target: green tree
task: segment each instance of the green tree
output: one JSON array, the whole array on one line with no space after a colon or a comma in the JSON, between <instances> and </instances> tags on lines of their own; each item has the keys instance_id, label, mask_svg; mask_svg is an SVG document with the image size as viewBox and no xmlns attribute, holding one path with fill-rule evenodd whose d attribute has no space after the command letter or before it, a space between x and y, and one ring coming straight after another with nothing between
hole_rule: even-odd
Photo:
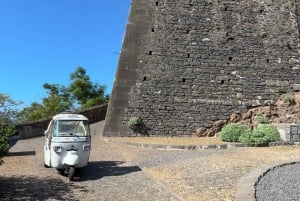
<instances>
[{"instance_id":1,"label":"green tree","mask_svg":"<svg viewBox=\"0 0 300 201\"><path fill-rule=\"evenodd\" d=\"M43 98L43 104L45 111L44 110L45 115L50 116L52 116L58 113L72 109L73 105L70 94L69 95L68 90L66 87L57 85L58 84L51 84L45 83L43 86L44 90L45 88L48 94L48 96L49 97Z\"/></svg>"},{"instance_id":2,"label":"green tree","mask_svg":"<svg viewBox=\"0 0 300 201\"><path fill-rule=\"evenodd\" d=\"M52 116L56 114L64 111L71 110L73 106L71 98L67 88L63 86L60 86L56 84L50 84L46 83L42 86L47 92L48 96L42 99L42 103L40 104L36 102L33 102L30 106L23 109L18 115L18 119L20 122L33 121Z\"/></svg>"},{"instance_id":3,"label":"green tree","mask_svg":"<svg viewBox=\"0 0 300 201\"><path fill-rule=\"evenodd\" d=\"M96 83L92 83L84 68L78 67L74 72L70 74L71 83L70 86L61 86L57 84L53 84L45 83L43 86L47 93L47 96L42 99L42 103L33 102L30 106L25 108L19 113L18 118L19 122L33 121L52 116L58 113L71 110L84 109L105 103L107 103L109 99L109 95L105 95L105 85L100 85Z\"/></svg>"},{"instance_id":4,"label":"green tree","mask_svg":"<svg viewBox=\"0 0 300 201\"><path fill-rule=\"evenodd\" d=\"M106 86L104 85L100 85L96 83L94 85L90 80L90 78L86 73L85 69L81 67L78 67L75 72L72 73L70 77L72 82L70 85L69 90L72 95L73 98L77 103L81 109L83 109L91 107L102 104L107 103L109 99L109 95L105 95Z\"/></svg>"},{"instance_id":5,"label":"green tree","mask_svg":"<svg viewBox=\"0 0 300 201\"><path fill-rule=\"evenodd\" d=\"M9 147L8 138L15 133L15 130L13 124L14 119L15 121L15 116L17 112L17 110L13 108L19 104L21 104L12 100L8 95L2 94L0 92L0 163L1 165L3 161L2 159L3 157L6 153Z\"/></svg>"},{"instance_id":6,"label":"green tree","mask_svg":"<svg viewBox=\"0 0 300 201\"><path fill-rule=\"evenodd\" d=\"M45 113L44 110L45 110L43 105L36 102L34 102L28 107L26 107L21 110L17 115L17 118L18 122L22 122L33 121L41 119L45 117Z\"/></svg>"}]
</instances>

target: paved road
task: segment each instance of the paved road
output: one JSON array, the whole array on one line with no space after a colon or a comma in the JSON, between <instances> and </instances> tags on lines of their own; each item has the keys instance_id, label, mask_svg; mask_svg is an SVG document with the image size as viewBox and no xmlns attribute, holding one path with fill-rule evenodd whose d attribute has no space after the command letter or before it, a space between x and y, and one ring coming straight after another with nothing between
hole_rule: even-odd
<instances>
[{"instance_id":1,"label":"paved road","mask_svg":"<svg viewBox=\"0 0 300 201\"><path fill-rule=\"evenodd\" d=\"M222 201L234 200L239 178L251 170L266 163L284 160L298 159L300 152L300 147L249 148L244 148L196 151L169 151L128 146L105 142L101 137L104 121L91 126L92 136L92 148L90 162L83 172L78 172L75 176L75 181L69 182L67 177L59 174L52 168L43 168L43 152L44 136L25 140L20 140L11 148L8 156L4 158L5 162L0 168L0 200L80 200L87 201L91 200L142 201L177 201L181 200L196 201Z\"/></svg>"},{"instance_id":2,"label":"paved road","mask_svg":"<svg viewBox=\"0 0 300 201\"><path fill-rule=\"evenodd\" d=\"M76 173L75 177L73 182L69 182L67 177L57 173L56 169L52 168L44 168L43 163L43 157L42 148L43 150L44 137L35 138L24 140L19 140L10 150L8 157L5 158L5 163L0 168L0 199L3 200L108 200L147 200L181 200L177 196L167 189L164 185L157 182L145 174L139 166L133 165L125 161L120 150L113 147L114 145L103 141L100 136L99 131L92 133L92 150L89 165L81 172Z\"/></svg>"},{"instance_id":3,"label":"paved road","mask_svg":"<svg viewBox=\"0 0 300 201\"><path fill-rule=\"evenodd\" d=\"M232 188L231 180L219 180L227 173L216 163L217 168L209 166L210 161L206 158L212 156L222 157L229 154L231 150L209 150L201 152L195 151L171 151L140 148L120 145L104 141L101 137L104 121L91 126L92 140L92 148L89 165L81 172L77 172L73 182L69 182L67 177L57 173L56 169L52 168L45 168L43 165L43 151L44 137L40 137L18 141L10 150L9 155L5 158L5 163L0 166L0 200L89 200L126 201L130 200L135 201L154 201L207 200L218 200L224 196L224 192L229 192L228 187Z\"/></svg>"}]
</instances>

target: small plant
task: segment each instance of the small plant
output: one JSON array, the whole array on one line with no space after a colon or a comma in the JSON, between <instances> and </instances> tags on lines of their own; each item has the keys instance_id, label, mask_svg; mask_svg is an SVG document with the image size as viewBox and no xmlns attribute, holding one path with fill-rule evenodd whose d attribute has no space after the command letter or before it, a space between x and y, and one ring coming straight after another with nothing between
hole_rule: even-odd
<instances>
[{"instance_id":1,"label":"small plant","mask_svg":"<svg viewBox=\"0 0 300 201\"><path fill-rule=\"evenodd\" d=\"M264 146L268 144L270 142L278 141L280 140L280 136L279 132L275 126L273 125L267 124L263 124L265 125L260 125L257 129L252 132L247 132L243 133L239 139L239 141L245 144L247 144L251 146Z\"/></svg>"},{"instance_id":2,"label":"small plant","mask_svg":"<svg viewBox=\"0 0 300 201\"><path fill-rule=\"evenodd\" d=\"M280 87L277 89L278 93L282 94L286 93L286 89L282 87Z\"/></svg>"},{"instance_id":3,"label":"small plant","mask_svg":"<svg viewBox=\"0 0 300 201\"><path fill-rule=\"evenodd\" d=\"M135 131L137 130L141 123L141 119L139 117L135 116L131 117L130 118L128 121L128 124L127 124L129 128Z\"/></svg>"},{"instance_id":4,"label":"small plant","mask_svg":"<svg viewBox=\"0 0 300 201\"><path fill-rule=\"evenodd\" d=\"M257 112L256 121L257 119L258 123L263 124L269 124L269 119L266 117L262 115L264 114L258 113Z\"/></svg>"},{"instance_id":5,"label":"small plant","mask_svg":"<svg viewBox=\"0 0 300 201\"><path fill-rule=\"evenodd\" d=\"M267 106L274 106L275 104L276 103L272 100L266 100L265 102L264 100L264 105Z\"/></svg>"},{"instance_id":6,"label":"small plant","mask_svg":"<svg viewBox=\"0 0 300 201\"><path fill-rule=\"evenodd\" d=\"M226 125L224 128L223 127L220 133L220 137L222 141L231 142L238 142L240 137L243 133L248 131L248 128L245 126L241 124L235 123L234 123Z\"/></svg>"},{"instance_id":7,"label":"small plant","mask_svg":"<svg viewBox=\"0 0 300 201\"><path fill-rule=\"evenodd\" d=\"M281 95L281 99L284 101L287 101L291 103L295 103L295 98L293 93L289 93Z\"/></svg>"}]
</instances>

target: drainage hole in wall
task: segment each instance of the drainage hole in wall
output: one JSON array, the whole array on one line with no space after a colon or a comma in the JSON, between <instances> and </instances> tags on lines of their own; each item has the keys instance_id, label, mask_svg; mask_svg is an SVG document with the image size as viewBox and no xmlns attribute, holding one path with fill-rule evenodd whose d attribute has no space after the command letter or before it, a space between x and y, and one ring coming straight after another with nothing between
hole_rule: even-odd
<instances>
[{"instance_id":1,"label":"drainage hole in wall","mask_svg":"<svg viewBox=\"0 0 300 201\"><path fill-rule=\"evenodd\" d=\"M234 38L233 37L229 37L228 39L227 37L227 41L234 41Z\"/></svg>"}]
</instances>

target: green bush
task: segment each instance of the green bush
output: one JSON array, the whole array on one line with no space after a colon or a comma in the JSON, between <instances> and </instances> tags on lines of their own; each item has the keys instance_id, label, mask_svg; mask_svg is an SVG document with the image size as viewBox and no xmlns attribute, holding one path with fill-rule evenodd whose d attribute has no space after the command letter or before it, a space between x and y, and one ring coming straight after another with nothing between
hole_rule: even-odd
<instances>
[{"instance_id":1,"label":"green bush","mask_svg":"<svg viewBox=\"0 0 300 201\"><path fill-rule=\"evenodd\" d=\"M220 137L222 141L231 142L238 142L241 135L249 130L248 129L246 126L237 123L227 124L224 128L223 127L220 133Z\"/></svg>"},{"instance_id":2,"label":"green bush","mask_svg":"<svg viewBox=\"0 0 300 201\"><path fill-rule=\"evenodd\" d=\"M291 103L295 103L295 97L293 93L288 93L281 95L282 100L287 101Z\"/></svg>"},{"instance_id":3,"label":"green bush","mask_svg":"<svg viewBox=\"0 0 300 201\"><path fill-rule=\"evenodd\" d=\"M262 113L258 113L256 119L258 122L258 123L263 124L269 124L269 119L261 114Z\"/></svg>"},{"instance_id":4,"label":"green bush","mask_svg":"<svg viewBox=\"0 0 300 201\"><path fill-rule=\"evenodd\" d=\"M256 130L257 132L261 132L262 133L266 136L268 141L271 142L279 141L280 139L280 134L276 126L269 124L265 125L260 125Z\"/></svg>"},{"instance_id":5,"label":"green bush","mask_svg":"<svg viewBox=\"0 0 300 201\"><path fill-rule=\"evenodd\" d=\"M257 129L252 132L246 132L241 135L239 139L240 142L253 146L264 146L268 144L270 142L278 141L280 140L280 136L279 132L275 126L273 125L267 124L263 124L265 125L260 125Z\"/></svg>"},{"instance_id":6,"label":"green bush","mask_svg":"<svg viewBox=\"0 0 300 201\"><path fill-rule=\"evenodd\" d=\"M134 116L129 119L127 124L129 128L135 131L139 126L141 123L141 119L138 117Z\"/></svg>"},{"instance_id":7,"label":"green bush","mask_svg":"<svg viewBox=\"0 0 300 201\"><path fill-rule=\"evenodd\" d=\"M13 126L9 125L1 125L0 123L0 164L2 164L3 160L2 161L3 156L7 153L9 147L8 138L15 133L15 130Z\"/></svg>"}]
</instances>

